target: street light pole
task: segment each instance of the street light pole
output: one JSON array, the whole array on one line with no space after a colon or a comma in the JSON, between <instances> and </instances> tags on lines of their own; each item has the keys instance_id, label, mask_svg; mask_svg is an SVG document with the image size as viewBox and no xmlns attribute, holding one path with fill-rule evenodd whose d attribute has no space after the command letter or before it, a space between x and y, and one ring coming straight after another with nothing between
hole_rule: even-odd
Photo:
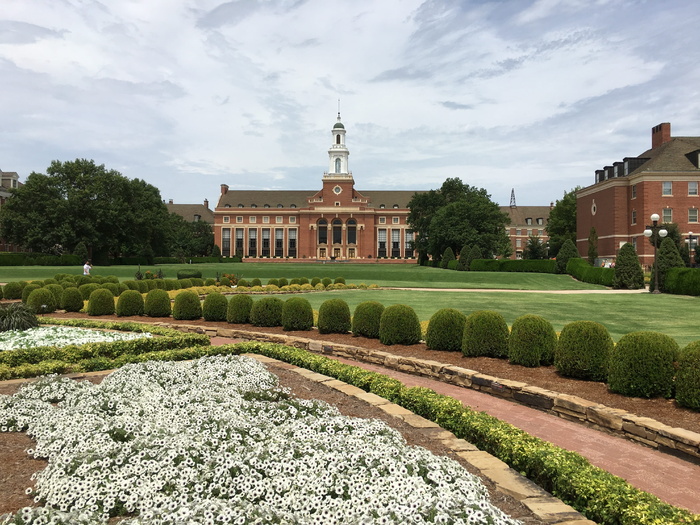
<instances>
[{"instance_id":1,"label":"street light pole","mask_svg":"<svg viewBox=\"0 0 700 525\"><path fill-rule=\"evenodd\" d=\"M665 238L669 232L661 225L657 225L660 218L658 214L654 213L650 217L652 224L651 226L647 226L643 233L646 238L651 238L653 234L658 233L658 237ZM658 238L655 238L653 243L654 249L654 289L652 293L656 294L660 293L658 281L657 246Z\"/></svg>"},{"instance_id":2,"label":"street light pole","mask_svg":"<svg viewBox=\"0 0 700 525\"><path fill-rule=\"evenodd\" d=\"M692 268L695 266L694 261L693 242L695 239L692 231L689 231L688 234L689 249L689 253L690 267Z\"/></svg>"}]
</instances>

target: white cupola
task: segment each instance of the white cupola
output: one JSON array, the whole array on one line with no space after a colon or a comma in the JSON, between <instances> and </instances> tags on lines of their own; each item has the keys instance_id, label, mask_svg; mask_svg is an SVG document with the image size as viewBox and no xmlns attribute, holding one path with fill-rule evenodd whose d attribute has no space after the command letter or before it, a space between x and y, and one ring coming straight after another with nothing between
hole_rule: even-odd
<instances>
[{"instance_id":1,"label":"white cupola","mask_svg":"<svg viewBox=\"0 0 700 525\"><path fill-rule=\"evenodd\" d=\"M331 131L333 138L333 142L328 151L329 157L329 167L327 176L336 177L351 177L351 172L349 171L348 162L349 152L345 144L345 135L346 131L344 126L341 121L340 111L338 113L337 121L334 125Z\"/></svg>"}]
</instances>

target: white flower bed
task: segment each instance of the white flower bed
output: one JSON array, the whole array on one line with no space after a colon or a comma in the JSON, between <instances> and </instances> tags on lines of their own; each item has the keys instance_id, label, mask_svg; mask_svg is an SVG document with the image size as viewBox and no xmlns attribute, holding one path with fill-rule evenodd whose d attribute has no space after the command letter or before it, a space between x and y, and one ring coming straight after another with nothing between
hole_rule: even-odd
<instances>
[{"instance_id":1,"label":"white flower bed","mask_svg":"<svg viewBox=\"0 0 700 525\"><path fill-rule=\"evenodd\" d=\"M22 510L5 523L105 523L111 515L127 516L123 524L202 524L295 523L306 524L440 523L451 524L518 524L489 503L485 486L453 460L435 456L423 448L407 446L401 435L381 421L345 417L324 402L294 399L276 385L279 380L254 359L243 357L219 356L188 362L150 362L124 367L105 378L99 386L51 376L29 385L13 396L0 396L0 426L3 431L26 430L37 443L29 455L48 459L48 466L36 475L35 501L45 507Z\"/></svg>"},{"instance_id":2,"label":"white flower bed","mask_svg":"<svg viewBox=\"0 0 700 525\"><path fill-rule=\"evenodd\" d=\"M22 348L32 348L40 346L55 346L62 347L70 344L79 345L95 342L110 342L151 337L150 333L113 332L61 326L42 326L21 331L16 330L0 332L0 351L10 350Z\"/></svg>"}]
</instances>

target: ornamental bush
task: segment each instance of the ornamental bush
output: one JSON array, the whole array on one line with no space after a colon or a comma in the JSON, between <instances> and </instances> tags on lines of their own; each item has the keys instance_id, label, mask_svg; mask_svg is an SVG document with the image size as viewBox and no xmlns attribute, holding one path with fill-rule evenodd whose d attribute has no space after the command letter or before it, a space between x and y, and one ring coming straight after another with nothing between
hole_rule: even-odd
<instances>
[{"instance_id":1,"label":"ornamental bush","mask_svg":"<svg viewBox=\"0 0 700 525\"><path fill-rule=\"evenodd\" d=\"M681 406L695 410L700 410L700 341L696 341L689 344L682 350L678 363L678 367L675 380L676 392L675 396L677 403Z\"/></svg>"},{"instance_id":2,"label":"ornamental bush","mask_svg":"<svg viewBox=\"0 0 700 525\"><path fill-rule=\"evenodd\" d=\"M508 356L508 340L509 336L508 327L503 315L495 311L482 310L474 312L465 318L465 322L461 347L463 355L468 357L485 356L501 358Z\"/></svg>"},{"instance_id":3,"label":"ornamental bush","mask_svg":"<svg viewBox=\"0 0 700 525\"><path fill-rule=\"evenodd\" d=\"M310 330L313 326L313 310L308 300L302 297L292 297L284 302L282 310L282 326L284 331L293 331Z\"/></svg>"},{"instance_id":4,"label":"ornamental bush","mask_svg":"<svg viewBox=\"0 0 700 525\"><path fill-rule=\"evenodd\" d=\"M181 288L179 280L175 279L165 279L165 288L167 291L181 289Z\"/></svg>"},{"instance_id":5,"label":"ornamental bush","mask_svg":"<svg viewBox=\"0 0 700 525\"><path fill-rule=\"evenodd\" d=\"M540 316L527 314L516 319L511 328L508 347L508 356L510 363L531 367L553 364L554 352L557 342L557 335L550 322Z\"/></svg>"},{"instance_id":6,"label":"ornamental bush","mask_svg":"<svg viewBox=\"0 0 700 525\"><path fill-rule=\"evenodd\" d=\"M255 301L252 306L250 313L250 321L254 326L269 327L282 326L282 310L284 303L279 297L273 296L267 296Z\"/></svg>"},{"instance_id":7,"label":"ornamental bush","mask_svg":"<svg viewBox=\"0 0 700 525\"><path fill-rule=\"evenodd\" d=\"M30 307L23 303L14 303L6 305L0 305L0 332L12 330L18 330L22 331L31 328L37 327L39 323L34 310Z\"/></svg>"},{"instance_id":8,"label":"ornamental bush","mask_svg":"<svg viewBox=\"0 0 700 525\"><path fill-rule=\"evenodd\" d=\"M454 252L451 247L447 247L444 251L440 263L440 268L447 269L450 262L456 259Z\"/></svg>"},{"instance_id":9,"label":"ornamental bush","mask_svg":"<svg viewBox=\"0 0 700 525\"><path fill-rule=\"evenodd\" d=\"M321 280L322 285L323 283L324 288L327 288L331 283L332 285L332 280L330 279L331 278L325 277Z\"/></svg>"},{"instance_id":10,"label":"ornamental bush","mask_svg":"<svg viewBox=\"0 0 700 525\"><path fill-rule=\"evenodd\" d=\"M455 309L449 308L444 308L437 311L432 315L428 325L426 336L426 344L429 349L460 352L462 348L462 344L466 317L463 313Z\"/></svg>"},{"instance_id":11,"label":"ornamental bush","mask_svg":"<svg viewBox=\"0 0 700 525\"><path fill-rule=\"evenodd\" d=\"M117 284L111 283L102 283L104 284L100 284L100 288L104 288L110 290L116 298L119 294L119 288Z\"/></svg>"},{"instance_id":12,"label":"ornamental bush","mask_svg":"<svg viewBox=\"0 0 700 525\"><path fill-rule=\"evenodd\" d=\"M151 317L169 317L171 314L171 301L167 291L157 288L147 293L144 305L144 315Z\"/></svg>"},{"instance_id":13,"label":"ornamental bush","mask_svg":"<svg viewBox=\"0 0 700 525\"><path fill-rule=\"evenodd\" d=\"M185 289L192 288L193 286L191 279L187 278L183 279L179 279L179 281L181 289Z\"/></svg>"},{"instance_id":14,"label":"ornamental bush","mask_svg":"<svg viewBox=\"0 0 700 525\"><path fill-rule=\"evenodd\" d=\"M566 274L566 269L568 262L571 258L581 258L575 244L571 239L566 239L556 256L556 269L557 273L562 274Z\"/></svg>"},{"instance_id":15,"label":"ornamental bush","mask_svg":"<svg viewBox=\"0 0 700 525\"><path fill-rule=\"evenodd\" d=\"M421 339L421 329L420 322L413 308L407 305L397 304L385 308L381 315L380 322L379 339L382 344L389 345L398 344L409 345L418 343Z\"/></svg>"},{"instance_id":16,"label":"ornamental bush","mask_svg":"<svg viewBox=\"0 0 700 525\"><path fill-rule=\"evenodd\" d=\"M115 305L114 296L111 291L105 288L98 288L91 293L88 300L88 306L87 311L89 316L112 315L115 313Z\"/></svg>"},{"instance_id":17,"label":"ornamental bush","mask_svg":"<svg viewBox=\"0 0 700 525\"><path fill-rule=\"evenodd\" d=\"M60 303L60 307L67 312L79 312L84 306L84 299L78 288L74 287L69 287L64 289L62 295Z\"/></svg>"},{"instance_id":18,"label":"ornamental bush","mask_svg":"<svg viewBox=\"0 0 700 525\"><path fill-rule=\"evenodd\" d=\"M61 298L63 293L63 289L64 289L61 285L57 284L49 284L44 287L49 290L53 293L55 301L57 308L60 304Z\"/></svg>"},{"instance_id":19,"label":"ornamental bush","mask_svg":"<svg viewBox=\"0 0 700 525\"><path fill-rule=\"evenodd\" d=\"M608 387L610 391L629 396L651 398L660 396L667 398L672 397L674 372L674 360L678 357L679 349L677 344L671 337L657 332L645 331L626 333L613 348L610 356L608 374Z\"/></svg>"},{"instance_id":20,"label":"ornamental bush","mask_svg":"<svg viewBox=\"0 0 700 525\"><path fill-rule=\"evenodd\" d=\"M25 286L22 290L21 298L22 302L26 304L28 298L32 291L39 289L41 286L37 284L34 284L30 283Z\"/></svg>"},{"instance_id":21,"label":"ornamental bush","mask_svg":"<svg viewBox=\"0 0 700 525\"><path fill-rule=\"evenodd\" d=\"M273 285L279 287L279 280L275 278L272 278L268 280L267 285Z\"/></svg>"},{"instance_id":22,"label":"ornamental bush","mask_svg":"<svg viewBox=\"0 0 700 525\"><path fill-rule=\"evenodd\" d=\"M198 287L200 287L204 286L204 281L202 278L196 277L189 278L193 284L193 286Z\"/></svg>"},{"instance_id":23,"label":"ornamental bush","mask_svg":"<svg viewBox=\"0 0 700 525\"><path fill-rule=\"evenodd\" d=\"M667 237L662 240L658 250L657 260L658 264L658 274L659 290L666 293L665 280L667 272L672 268L685 268L685 263L680 254L675 240L669 237ZM650 283L649 290L652 291L655 289L655 283L653 278ZM652 277L654 274L654 266L652 266Z\"/></svg>"},{"instance_id":24,"label":"ornamental bush","mask_svg":"<svg viewBox=\"0 0 700 525\"><path fill-rule=\"evenodd\" d=\"M199 278L203 277L201 271L195 270L183 269L185 270L178 270L177 274L176 275L178 280L188 279L194 277Z\"/></svg>"},{"instance_id":25,"label":"ornamental bush","mask_svg":"<svg viewBox=\"0 0 700 525\"><path fill-rule=\"evenodd\" d=\"M205 297L202 308L202 316L207 321L218 322L225 321L227 316L228 301L226 297L220 293L216 292L212 292Z\"/></svg>"},{"instance_id":26,"label":"ornamental bush","mask_svg":"<svg viewBox=\"0 0 700 525\"><path fill-rule=\"evenodd\" d=\"M644 287L644 274L635 249L632 243L626 243L619 249L615 264L614 275L612 287L618 289L639 289Z\"/></svg>"},{"instance_id":27,"label":"ornamental bush","mask_svg":"<svg viewBox=\"0 0 700 525\"><path fill-rule=\"evenodd\" d=\"M591 321L576 321L565 325L560 334L555 351L554 363L557 370L562 376L594 381L605 381L607 374L607 361L614 345L612 338L603 324Z\"/></svg>"},{"instance_id":28,"label":"ornamental bush","mask_svg":"<svg viewBox=\"0 0 700 525\"><path fill-rule=\"evenodd\" d=\"M79 286L79 290L82 296L85 301L89 300L92 293L100 287L100 285L95 283L88 283Z\"/></svg>"},{"instance_id":29,"label":"ornamental bush","mask_svg":"<svg viewBox=\"0 0 700 525\"><path fill-rule=\"evenodd\" d=\"M3 288L3 295L5 299L21 299L22 295L22 285L18 282L8 282Z\"/></svg>"},{"instance_id":30,"label":"ornamental bush","mask_svg":"<svg viewBox=\"0 0 700 525\"><path fill-rule=\"evenodd\" d=\"M376 301L365 301L357 305L353 314L351 327L353 335L358 336L362 336L375 339L379 338L380 319L384 309L383 305Z\"/></svg>"},{"instance_id":31,"label":"ornamental bush","mask_svg":"<svg viewBox=\"0 0 700 525\"><path fill-rule=\"evenodd\" d=\"M227 277L223 276L225 277L221 277L219 285L225 287L230 287L231 285L231 280Z\"/></svg>"},{"instance_id":32,"label":"ornamental bush","mask_svg":"<svg viewBox=\"0 0 700 525\"><path fill-rule=\"evenodd\" d=\"M349 306L343 299L330 299L323 302L319 307L318 320L318 330L320 334L333 333L346 333L350 331L351 327L351 320Z\"/></svg>"},{"instance_id":33,"label":"ornamental bush","mask_svg":"<svg viewBox=\"0 0 700 525\"><path fill-rule=\"evenodd\" d=\"M226 320L228 323L245 324L250 322L250 314L253 304L253 300L250 295L242 294L237 294L232 296L228 303Z\"/></svg>"},{"instance_id":34,"label":"ornamental bush","mask_svg":"<svg viewBox=\"0 0 700 525\"><path fill-rule=\"evenodd\" d=\"M216 280L213 278L207 278L204 282L204 286L216 286Z\"/></svg>"},{"instance_id":35,"label":"ornamental bush","mask_svg":"<svg viewBox=\"0 0 700 525\"><path fill-rule=\"evenodd\" d=\"M321 279L318 277L313 277L310 282L310 283L314 288L317 284L321 283Z\"/></svg>"},{"instance_id":36,"label":"ornamental bush","mask_svg":"<svg viewBox=\"0 0 700 525\"><path fill-rule=\"evenodd\" d=\"M180 320L194 320L202 318L202 306L198 294L190 290L186 290L177 294L174 300L172 312L173 319Z\"/></svg>"},{"instance_id":37,"label":"ornamental bush","mask_svg":"<svg viewBox=\"0 0 700 525\"><path fill-rule=\"evenodd\" d=\"M251 280L251 286L262 286L262 283L260 279L259 278L255 278ZM286 279L282 279L279 281L285 281L285 283L284 284L280 284L280 287L287 284Z\"/></svg>"},{"instance_id":38,"label":"ornamental bush","mask_svg":"<svg viewBox=\"0 0 700 525\"><path fill-rule=\"evenodd\" d=\"M140 288L137 281L133 280L127 280L123 282L128 288L129 289L133 290L140 291Z\"/></svg>"},{"instance_id":39,"label":"ornamental bush","mask_svg":"<svg viewBox=\"0 0 700 525\"><path fill-rule=\"evenodd\" d=\"M41 313L51 313L56 311L57 307L57 303L54 295L48 288L44 287L42 288L38 288L32 291L27 298L26 305L38 314Z\"/></svg>"},{"instance_id":40,"label":"ornamental bush","mask_svg":"<svg viewBox=\"0 0 700 525\"><path fill-rule=\"evenodd\" d=\"M135 290L127 290L120 295L117 301L116 310L116 316L139 316L144 314L144 302L142 294Z\"/></svg>"},{"instance_id":41,"label":"ornamental bush","mask_svg":"<svg viewBox=\"0 0 700 525\"><path fill-rule=\"evenodd\" d=\"M292 285L300 285L300 279L295 277L295 278L290 279L289 284Z\"/></svg>"},{"instance_id":42,"label":"ornamental bush","mask_svg":"<svg viewBox=\"0 0 700 525\"><path fill-rule=\"evenodd\" d=\"M336 277L333 282L333 284L346 284L346 281L344 277Z\"/></svg>"}]
</instances>

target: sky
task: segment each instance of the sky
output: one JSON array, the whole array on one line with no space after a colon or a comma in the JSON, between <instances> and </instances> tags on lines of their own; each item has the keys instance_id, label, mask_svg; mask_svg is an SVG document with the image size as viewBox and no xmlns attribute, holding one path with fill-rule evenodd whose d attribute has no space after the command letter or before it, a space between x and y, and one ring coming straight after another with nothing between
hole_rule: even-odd
<instances>
[{"instance_id":1,"label":"sky","mask_svg":"<svg viewBox=\"0 0 700 525\"><path fill-rule=\"evenodd\" d=\"M131 179L139 178L159 188L162 198L180 204L218 201L221 183L235 189L319 190L329 165L328 151L339 107L350 153L349 162L357 190L436 190L450 176L487 191L495 202L508 206L513 189L517 205L549 205L577 186L591 186L595 170L651 148L651 127L670 121L673 136L700 136L700 3L696 0L355 0L351 2L306 0L0 0L0 170L19 172L21 182L32 172L45 173L52 160L90 159Z\"/></svg>"}]
</instances>

